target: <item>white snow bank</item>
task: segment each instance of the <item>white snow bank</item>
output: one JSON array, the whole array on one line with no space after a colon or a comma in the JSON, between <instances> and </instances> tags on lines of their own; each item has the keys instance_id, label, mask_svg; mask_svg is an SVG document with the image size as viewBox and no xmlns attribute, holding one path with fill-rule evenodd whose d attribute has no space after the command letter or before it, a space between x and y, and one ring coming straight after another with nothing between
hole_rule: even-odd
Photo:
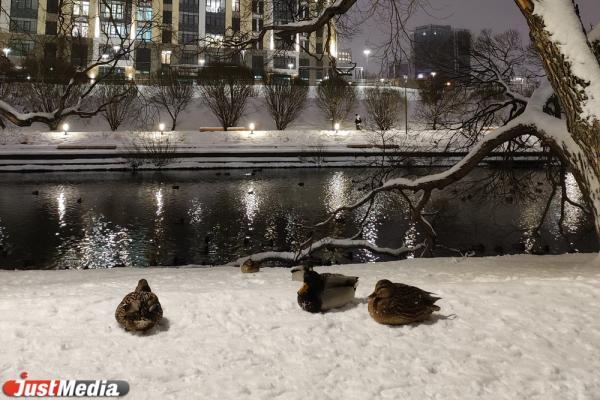
<instances>
[{"instance_id":1,"label":"white snow bank","mask_svg":"<svg viewBox=\"0 0 600 400\"><path fill-rule=\"evenodd\" d=\"M0 381L17 378L20 371L29 371L30 378L125 379L131 384L128 399L447 399L593 399L600 393L600 322L597 305L600 300L600 268L589 263L596 255L566 255L562 256L520 256L468 259L421 259L387 263L338 266L326 270L361 276L356 296L363 300L372 290L376 281L382 278L413 284L441 295L442 315L457 314L454 319L436 319L423 325L392 328L376 324L370 317L364 300L340 312L314 315L301 311L296 302L297 282L291 282L289 269L266 269L257 274L245 275L233 268L129 269L78 271L0 271L0 336L3 340L0 368ZM114 309L124 295L133 289L140 277L146 278L159 296L168 322L149 336L135 336L120 330L113 318Z\"/></svg>"}]
</instances>

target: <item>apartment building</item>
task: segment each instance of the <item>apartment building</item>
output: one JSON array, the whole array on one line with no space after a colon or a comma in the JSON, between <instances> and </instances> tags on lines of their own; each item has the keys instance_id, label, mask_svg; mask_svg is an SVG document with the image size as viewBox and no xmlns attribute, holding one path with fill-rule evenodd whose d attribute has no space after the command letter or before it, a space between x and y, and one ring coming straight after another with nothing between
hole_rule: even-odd
<instances>
[{"instance_id":1,"label":"apartment building","mask_svg":"<svg viewBox=\"0 0 600 400\"><path fill-rule=\"evenodd\" d=\"M461 29L456 29L448 25L426 25L415 28L413 35L413 52L412 56L414 64L413 78L420 79L435 74L449 78L460 77L469 71L471 63L471 34L469 30Z\"/></svg>"},{"instance_id":2,"label":"apartment building","mask_svg":"<svg viewBox=\"0 0 600 400\"><path fill-rule=\"evenodd\" d=\"M326 53L337 56L335 32L327 41L327 29L322 29L311 34L299 34L283 39L268 31L263 40L242 51L234 51L223 45L223 41L233 38L244 40L257 36L264 25L288 23L298 19L308 6L305 0L1 0L2 10L0 14L0 48L17 66L24 59L33 55L49 60L54 57L69 58L74 65L86 65L92 61L108 59L125 46L133 50L119 60L115 73L131 78L150 74L168 66L190 74L199 69L223 62L244 65L252 69L256 78L261 79L270 74L297 76L313 85L328 75L329 60ZM103 72L109 66L102 66L90 72L90 79Z\"/></svg>"}]
</instances>

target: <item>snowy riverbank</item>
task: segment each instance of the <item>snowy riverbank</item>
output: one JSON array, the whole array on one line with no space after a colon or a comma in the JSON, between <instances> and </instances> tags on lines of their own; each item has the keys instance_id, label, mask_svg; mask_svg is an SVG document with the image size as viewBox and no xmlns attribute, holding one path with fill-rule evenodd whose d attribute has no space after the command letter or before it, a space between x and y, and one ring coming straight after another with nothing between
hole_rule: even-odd
<instances>
[{"instance_id":1,"label":"snowy riverbank","mask_svg":"<svg viewBox=\"0 0 600 400\"><path fill-rule=\"evenodd\" d=\"M444 131L419 130L409 131L408 135L402 130L385 132L385 147L381 136L372 131L340 130L309 130L204 132L195 131L155 132L86 132L82 131L65 133L61 132L12 133L0 144L0 172L41 171L130 170L134 164L138 169L157 169L156 159L163 161L167 153L168 162L159 166L164 169L207 169L216 168L309 167L321 166L338 167L362 167L371 165L385 155L398 159L402 157L412 158L412 166L421 164L444 166L453 164L465 154L464 139ZM538 154L529 153L516 156L520 160L538 161ZM505 156L499 154L489 157L490 160L503 161Z\"/></svg>"},{"instance_id":2,"label":"snowy riverbank","mask_svg":"<svg viewBox=\"0 0 600 400\"><path fill-rule=\"evenodd\" d=\"M287 269L266 269L257 274L243 275L236 268L126 269L75 271L0 271L0 335L3 339L0 380L15 379L21 371L29 371L30 378L123 379L130 383L129 399L305 399L310 398L333 399L595 399L600 391L600 321L596 305L600 302L600 267L590 264L596 255L566 255L562 256L519 256L461 259L424 259L375 264L335 266L326 269L360 276L357 304L342 311L319 315L306 314L296 305L297 282L292 282ZM369 317L364 299L380 278L414 284L441 295L441 315L457 315L452 319L438 318L424 325L393 328L378 325ZM146 277L163 304L166 320L162 328L147 336L135 336L122 331L113 319L114 308L140 277Z\"/></svg>"}]
</instances>

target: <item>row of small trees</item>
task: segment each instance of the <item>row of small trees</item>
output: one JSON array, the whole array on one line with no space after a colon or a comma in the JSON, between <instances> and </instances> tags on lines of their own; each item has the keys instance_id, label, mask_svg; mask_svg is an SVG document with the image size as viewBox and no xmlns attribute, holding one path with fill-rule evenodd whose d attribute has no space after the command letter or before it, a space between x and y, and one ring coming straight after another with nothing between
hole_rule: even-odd
<instances>
[{"instance_id":1,"label":"row of small trees","mask_svg":"<svg viewBox=\"0 0 600 400\"><path fill-rule=\"evenodd\" d=\"M260 94L278 130L284 130L306 109L309 87L302 79L285 76L272 75L262 86L261 94L256 88L252 71L236 66L221 66L202 69L196 77L181 76L176 70L166 69L154 75L141 86L123 77L114 76L102 77L101 84L90 82L87 76L83 75L75 86L64 72L69 65L55 65L45 68L36 62L26 68L29 75L15 76L10 79L0 79L3 99L7 99L20 113L49 112L60 107L79 107L84 110L90 110L88 117L101 116L114 131L127 122L133 129L144 130L156 126L159 113L168 114L171 130L175 130L181 113L190 105L194 97L200 97L215 116L225 130L236 125L245 113L249 98ZM333 77L323 81L316 89L316 101L319 108L333 124L343 121L355 106L357 97L356 88L340 77ZM388 88L372 88L366 90L366 103L369 120L379 129L388 130L397 123L404 103L402 95L396 90ZM58 119L49 124L49 129L57 129L62 121ZM86 91L90 91L90 95L82 96ZM85 97L84 104L77 104Z\"/></svg>"},{"instance_id":2,"label":"row of small trees","mask_svg":"<svg viewBox=\"0 0 600 400\"><path fill-rule=\"evenodd\" d=\"M171 120L171 129L175 131L180 113L188 107L196 93L196 89L191 80L182 79L173 71L168 71L154 77L149 84L138 90L130 81L107 82L99 88L100 101L107 102L124 92L128 92L118 102L112 103L101 113L114 131L131 116L143 116L144 120L148 121L148 112L143 111L149 107L165 110ZM245 112L249 98L258 95L251 72L240 68L223 69L207 69L199 77L198 95L212 112L225 130L236 125ZM278 130L284 130L295 120L306 107L309 90L308 85L300 79L274 75L263 84L262 91L266 106ZM317 88L317 104L327 118L334 123L345 119L355 105L357 97L355 88L340 77L324 80ZM378 129L388 130L395 126L399 119L404 102L402 95L396 90L385 88L372 88L366 90L366 104L369 117Z\"/></svg>"}]
</instances>

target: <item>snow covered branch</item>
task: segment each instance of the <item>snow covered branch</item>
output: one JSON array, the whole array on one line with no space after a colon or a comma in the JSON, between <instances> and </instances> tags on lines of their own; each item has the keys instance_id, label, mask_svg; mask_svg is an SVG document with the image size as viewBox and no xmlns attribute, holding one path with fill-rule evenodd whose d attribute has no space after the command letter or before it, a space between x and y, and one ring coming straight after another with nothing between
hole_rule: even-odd
<instances>
[{"instance_id":1,"label":"snow covered branch","mask_svg":"<svg viewBox=\"0 0 600 400\"><path fill-rule=\"evenodd\" d=\"M314 242L309 246L296 252L264 252L242 257L229 263L228 265L239 265L249 259L256 262L277 261L283 261L291 263L295 263L309 258L315 253L325 248L365 249L375 253L397 257L401 257L407 254L418 250L424 247L424 244L418 244L414 246L403 246L399 248L392 248L380 247L365 240L347 239L327 237Z\"/></svg>"}]
</instances>

